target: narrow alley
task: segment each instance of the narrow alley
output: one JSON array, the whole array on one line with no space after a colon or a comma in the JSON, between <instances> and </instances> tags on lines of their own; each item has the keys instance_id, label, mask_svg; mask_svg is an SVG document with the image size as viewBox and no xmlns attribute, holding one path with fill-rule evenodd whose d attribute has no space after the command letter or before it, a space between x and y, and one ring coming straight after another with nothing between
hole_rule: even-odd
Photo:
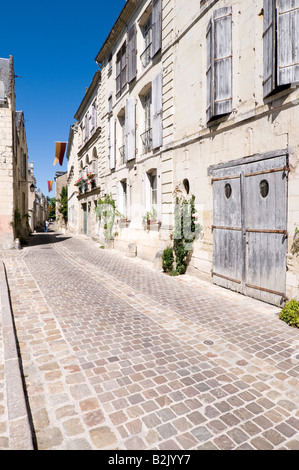
<instances>
[{"instance_id":1,"label":"narrow alley","mask_svg":"<svg viewBox=\"0 0 299 470\"><path fill-rule=\"evenodd\" d=\"M299 388L298 331L288 326L278 318L279 309L188 276L170 277L143 261L100 248L99 244L82 236L73 236L54 231L50 224L50 232L33 234L29 239L29 245L20 250L1 252L9 287L13 314L27 395L29 415L33 428L33 447L39 450L103 449L108 450L162 450L299 449ZM10 411L5 393L5 373L0 375L1 396L0 405L1 449L9 449L16 440L8 423ZM2 356L5 342L0 343Z\"/></svg>"}]
</instances>

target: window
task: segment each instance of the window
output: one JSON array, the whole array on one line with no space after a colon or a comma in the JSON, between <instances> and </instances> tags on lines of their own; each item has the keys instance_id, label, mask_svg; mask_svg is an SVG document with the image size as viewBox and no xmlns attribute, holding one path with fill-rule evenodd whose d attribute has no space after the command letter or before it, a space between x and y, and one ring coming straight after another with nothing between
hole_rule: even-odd
<instances>
[{"instance_id":1,"label":"window","mask_svg":"<svg viewBox=\"0 0 299 470\"><path fill-rule=\"evenodd\" d=\"M231 7L225 7L214 11L213 15L208 24L206 37L207 39L207 99L207 122L214 118L216 118L226 114L231 113L232 109L232 11Z\"/></svg>"},{"instance_id":2,"label":"window","mask_svg":"<svg viewBox=\"0 0 299 470\"><path fill-rule=\"evenodd\" d=\"M126 102L125 117L125 157L127 161L135 159L136 155L136 105L134 96L130 96Z\"/></svg>"},{"instance_id":3,"label":"window","mask_svg":"<svg viewBox=\"0 0 299 470\"><path fill-rule=\"evenodd\" d=\"M89 137L89 113L87 112L84 119L85 125L85 130L84 141L85 143L88 139Z\"/></svg>"},{"instance_id":4,"label":"window","mask_svg":"<svg viewBox=\"0 0 299 470\"><path fill-rule=\"evenodd\" d=\"M156 170L152 170L152 172L148 174L150 185L150 201L151 207L156 209L157 203L157 174Z\"/></svg>"},{"instance_id":5,"label":"window","mask_svg":"<svg viewBox=\"0 0 299 470\"><path fill-rule=\"evenodd\" d=\"M141 59L142 65L144 69L150 62L151 60L151 55L152 35L152 16L150 15L148 19L144 25L143 26L142 30L143 32L144 50L140 57Z\"/></svg>"},{"instance_id":6,"label":"window","mask_svg":"<svg viewBox=\"0 0 299 470\"><path fill-rule=\"evenodd\" d=\"M126 219L121 221L123 222L127 221L130 217L130 187L128 178L118 182L117 189L118 210L120 214L120 219Z\"/></svg>"},{"instance_id":7,"label":"window","mask_svg":"<svg viewBox=\"0 0 299 470\"><path fill-rule=\"evenodd\" d=\"M120 136L119 143L120 143L119 148L120 162L121 164L125 163L126 160L125 155L125 114L119 116Z\"/></svg>"},{"instance_id":8,"label":"window","mask_svg":"<svg viewBox=\"0 0 299 470\"><path fill-rule=\"evenodd\" d=\"M299 81L299 50L298 46L299 24L299 1L295 0L288 2L281 0L264 0L264 31L263 36L264 58L264 69L263 92L264 98L281 89L280 88Z\"/></svg>"},{"instance_id":9,"label":"window","mask_svg":"<svg viewBox=\"0 0 299 470\"><path fill-rule=\"evenodd\" d=\"M118 50L116 61L116 96L117 98L121 96L126 87L127 81L127 75L126 46L126 42L124 42L124 43L119 51Z\"/></svg>"},{"instance_id":10,"label":"window","mask_svg":"<svg viewBox=\"0 0 299 470\"><path fill-rule=\"evenodd\" d=\"M143 147L143 153L148 153L152 148L152 139L151 118L151 90L149 90L143 97L144 120L144 131L141 136Z\"/></svg>"},{"instance_id":11,"label":"window","mask_svg":"<svg viewBox=\"0 0 299 470\"><path fill-rule=\"evenodd\" d=\"M91 131L94 132L96 130L97 126L97 108L96 101L94 101L93 105L92 103L91 118Z\"/></svg>"}]
</instances>

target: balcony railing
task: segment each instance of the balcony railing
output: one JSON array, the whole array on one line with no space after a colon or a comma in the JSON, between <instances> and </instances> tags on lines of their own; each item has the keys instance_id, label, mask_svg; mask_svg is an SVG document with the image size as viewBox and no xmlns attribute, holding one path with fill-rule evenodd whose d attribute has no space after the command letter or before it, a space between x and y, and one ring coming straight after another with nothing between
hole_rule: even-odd
<instances>
[{"instance_id":1,"label":"balcony railing","mask_svg":"<svg viewBox=\"0 0 299 470\"><path fill-rule=\"evenodd\" d=\"M144 132L141 136L143 147L143 153L147 153L151 151L152 149L152 129L150 128Z\"/></svg>"},{"instance_id":2,"label":"balcony railing","mask_svg":"<svg viewBox=\"0 0 299 470\"><path fill-rule=\"evenodd\" d=\"M146 48L142 54L140 56L141 61L143 68L147 67L151 60L151 42Z\"/></svg>"}]
</instances>

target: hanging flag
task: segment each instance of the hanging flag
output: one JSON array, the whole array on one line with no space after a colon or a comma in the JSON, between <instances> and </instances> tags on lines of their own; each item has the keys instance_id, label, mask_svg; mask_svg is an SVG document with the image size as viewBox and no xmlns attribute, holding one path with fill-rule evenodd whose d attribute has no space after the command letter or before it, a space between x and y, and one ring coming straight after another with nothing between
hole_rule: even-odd
<instances>
[{"instance_id":1,"label":"hanging flag","mask_svg":"<svg viewBox=\"0 0 299 470\"><path fill-rule=\"evenodd\" d=\"M65 142L56 142L56 148L55 157L53 165L54 167L59 161L60 166L62 166L64 156L67 143Z\"/></svg>"},{"instance_id":2,"label":"hanging flag","mask_svg":"<svg viewBox=\"0 0 299 470\"><path fill-rule=\"evenodd\" d=\"M48 192L51 192L52 191L52 187L53 181L48 181Z\"/></svg>"}]
</instances>

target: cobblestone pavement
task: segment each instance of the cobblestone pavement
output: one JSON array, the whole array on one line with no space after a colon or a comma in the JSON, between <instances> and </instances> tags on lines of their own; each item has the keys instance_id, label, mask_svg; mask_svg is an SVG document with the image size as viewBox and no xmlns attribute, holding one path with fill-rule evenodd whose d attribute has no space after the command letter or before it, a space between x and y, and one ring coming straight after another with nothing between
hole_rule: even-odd
<instances>
[{"instance_id":1,"label":"cobblestone pavement","mask_svg":"<svg viewBox=\"0 0 299 470\"><path fill-rule=\"evenodd\" d=\"M189 276L169 277L153 268L149 263L108 250L101 249L99 244L83 237L64 235L58 232L39 233L30 237L30 245L20 251L1 252L9 285L14 319L21 355L23 372L34 431L34 444L38 450L105 449L133 450L270 449L299 450L299 362L298 358L299 332L279 320L277 308L220 288ZM5 385L3 342L0 337L0 449L13 448L7 418L9 414Z\"/></svg>"}]
</instances>

